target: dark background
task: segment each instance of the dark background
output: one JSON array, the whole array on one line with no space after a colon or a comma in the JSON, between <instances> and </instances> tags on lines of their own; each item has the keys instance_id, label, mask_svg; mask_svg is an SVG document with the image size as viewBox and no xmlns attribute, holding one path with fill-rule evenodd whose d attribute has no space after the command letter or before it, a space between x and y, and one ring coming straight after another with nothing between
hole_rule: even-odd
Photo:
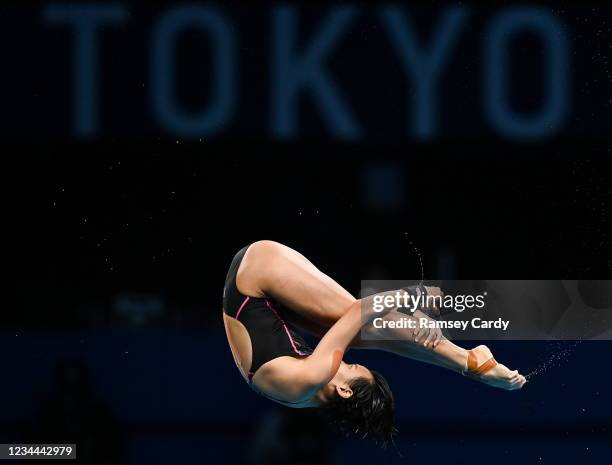
<instances>
[{"instance_id":1,"label":"dark background","mask_svg":"<svg viewBox=\"0 0 612 465\"><path fill-rule=\"evenodd\" d=\"M610 199L612 96L609 62L612 57L612 9L600 5L540 4L566 24L571 50L571 110L565 124L552 136L530 142L505 138L490 127L482 113L480 67L483 29L494 14L513 5L508 1L485 9L468 5L471 16L440 85L438 133L428 141L418 141L406 131L409 91L398 63L380 31L372 4L359 4L362 12L329 66L365 130L358 140L338 140L307 96L301 100L298 135L288 140L276 140L269 127L269 14L273 5L248 6L226 3L224 8L239 38L239 104L231 123L213 135L183 138L159 126L150 109L148 49L152 23L168 6L134 3L126 26L104 30L100 51L100 128L91 138L79 137L72 126L71 36L66 27L48 27L41 18L42 4L2 6L2 144L5 197L5 272L10 278L1 320L0 442L77 442L81 463L347 463L453 462L600 463L609 460L612 422L608 342L499 342L492 345L497 358L526 373L544 364L546 369L519 392L499 392L459 378L455 374L382 354L358 352L349 356L386 374L396 394L399 434L396 451L334 436L309 412L285 411L246 388L233 364L220 319L221 293L227 267L237 249L257 239L274 239L297 249L355 295L362 279L417 279L422 259L427 279L610 279L611 264ZM179 55L178 95L185 108L197 108L207 101L206 36L187 35ZM536 42L526 37L513 55L513 103L526 113L539 105L539 89L531 71L541 62ZM444 6L406 8L418 18L417 30L425 36ZM322 19L328 6L319 3L302 11L305 37Z\"/></svg>"}]
</instances>

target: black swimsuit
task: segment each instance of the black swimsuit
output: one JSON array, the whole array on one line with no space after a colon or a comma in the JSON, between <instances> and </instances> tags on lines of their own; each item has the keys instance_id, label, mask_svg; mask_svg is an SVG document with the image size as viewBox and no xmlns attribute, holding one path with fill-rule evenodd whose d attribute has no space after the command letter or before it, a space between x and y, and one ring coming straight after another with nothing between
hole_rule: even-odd
<instances>
[{"instance_id":1,"label":"black swimsuit","mask_svg":"<svg viewBox=\"0 0 612 465\"><path fill-rule=\"evenodd\" d=\"M313 352L301 336L294 331L285 321L283 317L285 310L276 302L272 299L251 297L240 294L236 284L236 278L239 266L249 246L240 250L235 256L228 271L225 283L223 297L223 310L226 314L239 320L246 328L250 336L252 348L252 361L251 368L248 374L249 385L254 389L259 392L253 384L252 379L257 370L264 364L269 361L282 356L304 356L309 355ZM291 403L275 399L271 399L284 403Z\"/></svg>"}]
</instances>

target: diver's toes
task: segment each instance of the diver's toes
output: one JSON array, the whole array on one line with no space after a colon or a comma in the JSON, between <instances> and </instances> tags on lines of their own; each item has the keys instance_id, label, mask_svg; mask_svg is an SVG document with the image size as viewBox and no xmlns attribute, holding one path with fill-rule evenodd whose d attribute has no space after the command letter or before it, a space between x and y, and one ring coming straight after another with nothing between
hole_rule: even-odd
<instances>
[{"instance_id":1,"label":"diver's toes","mask_svg":"<svg viewBox=\"0 0 612 465\"><path fill-rule=\"evenodd\" d=\"M524 376L520 375L519 379L518 380L515 385L516 385L516 389L521 389L524 385L526 382L526 378L525 380Z\"/></svg>"}]
</instances>

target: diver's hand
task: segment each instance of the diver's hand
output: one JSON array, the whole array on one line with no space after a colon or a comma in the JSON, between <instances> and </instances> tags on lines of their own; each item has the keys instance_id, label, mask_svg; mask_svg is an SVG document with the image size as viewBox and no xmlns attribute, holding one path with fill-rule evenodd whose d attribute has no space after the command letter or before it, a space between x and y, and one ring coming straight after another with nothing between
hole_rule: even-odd
<instances>
[{"instance_id":1,"label":"diver's hand","mask_svg":"<svg viewBox=\"0 0 612 465\"><path fill-rule=\"evenodd\" d=\"M435 348L439 343L441 341L445 339L441 330L433 324L436 321L423 313L419 310L417 310L412 314L417 323L417 327L414 333L414 344L428 348ZM423 323L431 323L429 325Z\"/></svg>"}]
</instances>

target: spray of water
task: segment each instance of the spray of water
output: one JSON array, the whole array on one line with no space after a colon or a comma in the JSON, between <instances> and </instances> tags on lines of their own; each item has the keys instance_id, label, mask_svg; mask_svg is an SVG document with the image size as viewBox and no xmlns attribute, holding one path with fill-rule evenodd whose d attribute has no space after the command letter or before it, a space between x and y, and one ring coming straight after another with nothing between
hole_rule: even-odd
<instances>
[{"instance_id":1,"label":"spray of water","mask_svg":"<svg viewBox=\"0 0 612 465\"><path fill-rule=\"evenodd\" d=\"M565 342L555 341L549 342L544 360L535 368L528 373L525 377L526 379L530 380L534 377L545 373L554 368L560 367L575 351L577 347L583 340L577 340L575 341L563 341Z\"/></svg>"},{"instance_id":2,"label":"spray of water","mask_svg":"<svg viewBox=\"0 0 612 465\"><path fill-rule=\"evenodd\" d=\"M421 278L419 284L422 285L425 279L424 270L423 258L421 252L411 240L408 240L408 242L411 247L415 253L419 261L420 268L421 274ZM408 235L407 231L403 234L408 237Z\"/></svg>"}]
</instances>

